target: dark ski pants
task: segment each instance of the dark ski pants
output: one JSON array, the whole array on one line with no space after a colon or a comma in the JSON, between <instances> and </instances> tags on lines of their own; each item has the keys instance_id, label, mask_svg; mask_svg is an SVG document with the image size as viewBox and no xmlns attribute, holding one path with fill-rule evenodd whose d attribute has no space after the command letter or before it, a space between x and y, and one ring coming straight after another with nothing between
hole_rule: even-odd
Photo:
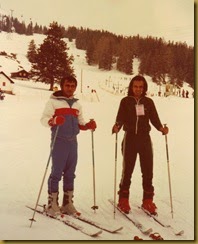
<instances>
[{"instance_id":1,"label":"dark ski pants","mask_svg":"<svg viewBox=\"0 0 198 244\"><path fill-rule=\"evenodd\" d=\"M62 175L63 177L63 190L64 192L69 191L67 190L72 191L74 188L74 184L75 172L77 161L77 140L76 135L75 137L64 139L66 138L61 138L57 137L52 153L52 164L51 173L48 180L48 193L58 192L59 190L59 180L60 182Z\"/></svg>"},{"instance_id":2,"label":"dark ski pants","mask_svg":"<svg viewBox=\"0 0 198 244\"><path fill-rule=\"evenodd\" d=\"M126 132L122 143L123 163L122 175L120 183L120 195L123 191L125 192L129 191L129 190L131 183L132 174L134 169L137 156L139 153L141 171L142 175L143 199L152 199L154 194L154 188L152 184L153 174L153 158L152 143L149 134L143 135L135 135L131 133L127 132Z\"/></svg>"}]
</instances>

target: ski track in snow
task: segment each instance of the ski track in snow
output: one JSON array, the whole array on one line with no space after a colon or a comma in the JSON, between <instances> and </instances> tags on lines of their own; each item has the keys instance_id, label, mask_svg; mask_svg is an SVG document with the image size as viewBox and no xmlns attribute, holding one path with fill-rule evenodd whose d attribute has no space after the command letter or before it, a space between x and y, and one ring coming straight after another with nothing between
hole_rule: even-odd
<instances>
[{"instance_id":1,"label":"ski track in snow","mask_svg":"<svg viewBox=\"0 0 198 244\"><path fill-rule=\"evenodd\" d=\"M101 88L101 83L110 76L116 79L124 75L116 71L107 72L97 70L97 68L87 66L85 62L84 51L75 49L73 43L68 43L71 52L75 56L74 68L79 82L77 94L83 107L84 117L86 121L93 117L97 123L97 128L94 134L94 143L96 182L96 203L100 208L94 212L91 208L93 204L93 172L91 142L91 133L82 131L78 136L79 149L75 183L74 201L76 208L90 218L99 222L114 223L124 227L122 231L116 234L111 234L104 231L98 238L91 238L59 222L37 214L35 216L36 222L29 228L32 211L26 208L25 205L35 206L36 201L49 154L50 136L50 130L40 125L40 118L45 105L51 93L47 85L30 81L15 80L15 96L6 95L5 100L0 102L1 117L0 122L0 153L1 157L0 172L1 183L0 188L1 195L0 208L0 240L132 240L136 234L146 240L150 238L141 233L136 227L117 211L114 218L113 208L107 200L114 197L115 141L115 135L111 135L111 129L114 122L120 101L123 96L112 94ZM162 122L167 124L170 130L168 137L174 216L174 221L178 223L185 232L183 236L176 236L168 229L162 227L144 214L136 207L141 205L142 197L141 175L138 158L134 170L130 192L130 201L132 210L139 220L147 227L152 227L154 232L159 232L165 240L194 240L194 102L193 98L185 99L171 96L167 98L154 96L153 98ZM167 165L165 139L161 134L152 127L151 135L153 143L154 157L154 170L155 202L159 210L167 221L171 220ZM26 68L30 67L25 57L28 44L32 38L14 34L12 40L6 40L6 33L0 33L1 39L1 49L10 52L19 52L22 65ZM123 130L118 136L117 184L118 188L122 167L121 142L123 137ZM8 74L16 70L16 62L7 63L0 55L1 69ZM47 181L50 171L50 164L40 199L41 204L47 203ZM100 102L93 98L87 90L87 85L92 89L96 89ZM83 69L83 96L80 92L80 79L81 69ZM43 37L39 35L35 35L36 43L42 43ZM62 200L62 181L60 183L60 205ZM137 70L138 63L136 62L133 70ZM87 225L80 222L81 225Z\"/></svg>"}]
</instances>

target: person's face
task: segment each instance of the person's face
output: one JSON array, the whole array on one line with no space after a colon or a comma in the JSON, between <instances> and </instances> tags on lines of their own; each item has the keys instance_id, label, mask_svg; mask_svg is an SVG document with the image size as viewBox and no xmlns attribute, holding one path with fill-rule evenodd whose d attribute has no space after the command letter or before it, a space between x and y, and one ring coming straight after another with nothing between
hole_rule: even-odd
<instances>
[{"instance_id":1,"label":"person's face","mask_svg":"<svg viewBox=\"0 0 198 244\"><path fill-rule=\"evenodd\" d=\"M132 89L133 93L136 98L140 98L142 94L144 89L144 85L143 81L137 81L139 80L133 82L133 84Z\"/></svg>"},{"instance_id":2,"label":"person's face","mask_svg":"<svg viewBox=\"0 0 198 244\"><path fill-rule=\"evenodd\" d=\"M63 94L65 97L69 97L73 96L74 93L76 89L76 84L74 82L70 82L66 81L63 83L62 91L63 89Z\"/></svg>"}]
</instances>

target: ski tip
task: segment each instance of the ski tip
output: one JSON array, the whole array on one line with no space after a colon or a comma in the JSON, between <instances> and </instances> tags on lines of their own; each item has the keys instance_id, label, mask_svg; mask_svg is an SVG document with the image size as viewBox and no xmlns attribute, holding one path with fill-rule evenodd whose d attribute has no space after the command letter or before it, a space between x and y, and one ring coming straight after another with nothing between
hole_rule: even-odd
<instances>
[{"instance_id":1,"label":"ski tip","mask_svg":"<svg viewBox=\"0 0 198 244\"><path fill-rule=\"evenodd\" d=\"M112 233L116 233L122 230L124 228L122 226L112 231Z\"/></svg>"},{"instance_id":2,"label":"ski tip","mask_svg":"<svg viewBox=\"0 0 198 244\"><path fill-rule=\"evenodd\" d=\"M178 232L175 232L175 235L180 236L184 234L184 230L182 230Z\"/></svg>"},{"instance_id":3,"label":"ski tip","mask_svg":"<svg viewBox=\"0 0 198 244\"><path fill-rule=\"evenodd\" d=\"M123 226L121 226L121 227L116 230L119 231L123 229Z\"/></svg>"},{"instance_id":4,"label":"ski tip","mask_svg":"<svg viewBox=\"0 0 198 244\"><path fill-rule=\"evenodd\" d=\"M101 231L99 231L91 235L91 237L96 237L102 233L102 229Z\"/></svg>"}]
</instances>

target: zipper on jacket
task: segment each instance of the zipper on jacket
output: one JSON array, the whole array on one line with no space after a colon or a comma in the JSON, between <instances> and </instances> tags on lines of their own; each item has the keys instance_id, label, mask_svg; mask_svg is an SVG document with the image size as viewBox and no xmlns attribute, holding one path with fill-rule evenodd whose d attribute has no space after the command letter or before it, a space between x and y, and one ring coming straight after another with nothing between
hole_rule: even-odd
<instances>
[{"instance_id":1,"label":"zipper on jacket","mask_svg":"<svg viewBox=\"0 0 198 244\"><path fill-rule=\"evenodd\" d=\"M137 114L136 122L135 131L136 136L137 135L138 129L138 123L139 117ZM134 98L136 102L136 105L139 105L139 103L141 99L141 98L137 100L135 99L137 98Z\"/></svg>"}]
</instances>

